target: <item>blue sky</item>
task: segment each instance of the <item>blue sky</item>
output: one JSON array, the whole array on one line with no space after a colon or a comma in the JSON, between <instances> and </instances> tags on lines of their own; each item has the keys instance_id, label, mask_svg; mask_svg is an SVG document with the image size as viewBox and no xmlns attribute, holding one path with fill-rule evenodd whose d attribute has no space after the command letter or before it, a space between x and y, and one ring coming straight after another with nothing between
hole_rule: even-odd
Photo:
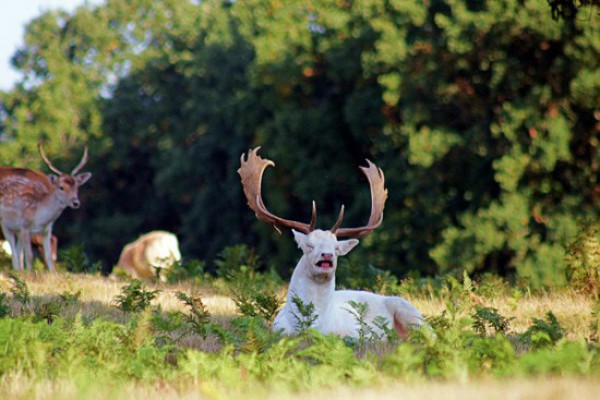
<instances>
[{"instance_id":1,"label":"blue sky","mask_svg":"<svg viewBox=\"0 0 600 400\"><path fill-rule=\"evenodd\" d=\"M25 27L28 22L48 10L61 9L71 12L78 6L84 4L86 0L0 0L0 90L10 90L20 77L17 71L12 68L10 64L10 59L18 47L22 46L24 37ZM103 0L88 0L87 2L91 4L99 4Z\"/></svg>"}]
</instances>

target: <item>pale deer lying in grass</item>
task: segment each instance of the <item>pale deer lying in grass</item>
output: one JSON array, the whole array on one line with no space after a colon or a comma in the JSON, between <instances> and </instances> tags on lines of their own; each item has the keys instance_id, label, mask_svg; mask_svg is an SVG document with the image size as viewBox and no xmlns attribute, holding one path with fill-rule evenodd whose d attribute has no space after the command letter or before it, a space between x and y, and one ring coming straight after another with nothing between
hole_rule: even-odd
<instances>
[{"instance_id":1,"label":"pale deer lying in grass","mask_svg":"<svg viewBox=\"0 0 600 400\"><path fill-rule=\"evenodd\" d=\"M274 166L273 162L257 155L258 147L248 153L246 160L242 154L239 172L248 204L259 220L273 225L278 231L277 226L291 228L297 243L303 254L293 272L290 283L285 305L275 318L273 325L275 330L282 330L284 334L293 334L297 332L300 313L294 301L297 297L305 305L312 303L317 317L311 326L324 334L333 333L343 336L358 337L360 327L356 315L350 311L352 302L365 304L368 310L365 321L371 326L372 332L382 338L385 333L379 324L374 324L375 319L383 320L388 328L394 328L402 338L407 338L409 328L418 328L426 323L418 310L404 298L396 296L385 296L365 291L343 290L335 290L335 273L337 266L337 258L350 252L359 242L356 238L364 236L375 230L382 222L384 205L387 198L387 190L384 186L384 177L382 171L367 159L368 167L360 167L370 182L372 201L371 215L367 225L359 228L340 228L344 210L342 206L337 222L330 230L316 230L316 207L313 201L312 218L310 224L280 218L267 211L261 196L261 183L263 173L267 166ZM351 237L347 240L338 240L339 237Z\"/></svg>"},{"instance_id":2,"label":"pale deer lying in grass","mask_svg":"<svg viewBox=\"0 0 600 400\"><path fill-rule=\"evenodd\" d=\"M177 262L181 261L181 256L177 237L172 233L164 231L153 231L141 236L133 242L128 244L123 248L118 262L117 267L123 270L136 279L144 279L156 276L158 267L162 270L170 268ZM159 277L163 280L166 279L162 273Z\"/></svg>"},{"instance_id":3,"label":"pale deer lying in grass","mask_svg":"<svg viewBox=\"0 0 600 400\"><path fill-rule=\"evenodd\" d=\"M51 241L53 224L63 212L66 207L79 208L78 188L90 179L91 173L87 172L78 174L88 160L87 146L80 162L70 174L64 173L53 166L44 154L41 144L38 147L41 157L51 170L57 174L46 175L38 171L28 169L8 167L0 167L0 222L4 236L11 246L13 269L23 269L23 263L31 270L33 258L31 243L31 235L41 235L44 252L44 261L50 270L54 270Z\"/></svg>"}]
</instances>

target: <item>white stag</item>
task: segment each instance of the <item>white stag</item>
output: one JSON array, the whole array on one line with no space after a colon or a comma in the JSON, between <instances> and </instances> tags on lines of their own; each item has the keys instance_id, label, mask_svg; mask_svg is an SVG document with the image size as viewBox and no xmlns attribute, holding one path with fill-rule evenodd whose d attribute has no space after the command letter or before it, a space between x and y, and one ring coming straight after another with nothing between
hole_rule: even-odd
<instances>
[{"instance_id":1,"label":"white stag","mask_svg":"<svg viewBox=\"0 0 600 400\"><path fill-rule=\"evenodd\" d=\"M46 175L38 171L29 169L8 167L0 167L0 222L3 234L11 247L13 269L23 269L23 263L31 270L33 258L31 243L32 235L41 235L45 263L51 271L55 271L52 256L52 226L67 206L76 209L81 205L78 195L78 188L90 179L92 174L88 172L78 174L89 158L86 145L82 159L70 174L64 173L52 165L44 153L41 144L38 147L42 159L55 174Z\"/></svg>"},{"instance_id":2,"label":"white stag","mask_svg":"<svg viewBox=\"0 0 600 400\"><path fill-rule=\"evenodd\" d=\"M144 279L156 276L156 268L166 269L171 267L177 262L181 261L181 256L177 236L171 233L164 231L153 231L141 236L133 242L128 244L123 248L118 262L117 267L123 270L133 277L139 279ZM166 279L161 273L161 279Z\"/></svg>"},{"instance_id":3,"label":"white stag","mask_svg":"<svg viewBox=\"0 0 600 400\"><path fill-rule=\"evenodd\" d=\"M243 154L241 158L241 166L238 171L249 206L255 213L259 220L273 225L278 231L277 226L291 228L297 243L303 254L293 272L290 283L285 305L275 318L273 328L289 335L297 332L300 313L293 299L297 297L306 305L312 303L317 317L311 326L324 334L333 333L343 336L358 337L360 325L352 305L363 303L368 307L365 321L376 335L383 338L384 332L382 327L394 328L402 338L407 338L409 328L418 328L426 323L418 310L404 298L396 296L385 296L365 291L345 290L335 290L335 273L337 266L337 258L350 252L359 242L356 238L364 236L375 230L382 222L384 205L387 198L387 190L384 186L384 176L382 171L367 159L368 167L360 167L370 183L372 202L371 216L366 226L355 228L340 228L344 211L343 205L337 221L330 230L316 230L316 206L313 202L311 223L307 224L278 217L267 210L261 197L261 183L263 173L267 166L274 166L273 161L257 156L258 147L248 153L246 161ZM381 322L383 317L384 323L374 323L377 316ZM347 240L338 240L339 237L351 237Z\"/></svg>"}]
</instances>

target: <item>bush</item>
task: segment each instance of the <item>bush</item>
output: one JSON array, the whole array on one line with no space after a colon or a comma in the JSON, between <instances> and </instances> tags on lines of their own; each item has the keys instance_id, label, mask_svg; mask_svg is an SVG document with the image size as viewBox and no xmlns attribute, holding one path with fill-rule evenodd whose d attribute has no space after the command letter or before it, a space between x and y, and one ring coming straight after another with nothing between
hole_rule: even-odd
<instances>
[{"instance_id":1,"label":"bush","mask_svg":"<svg viewBox=\"0 0 600 400\"><path fill-rule=\"evenodd\" d=\"M600 296L600 223L591 223L583 226L580 230L575 240L568 246L565 258L567 266L566 271L567 282L577 290L596 297Z\"/></svg>"},{"instance_id":2,"label":"bush","mask_svg":"<svg viewBox=\"0 0 600 400\"><path fill-rule=\"evenodd\" d=\"M140 280L134 279L129 285L123 286L121 294L116 297L115 302L118 308L126 312L137 312L145 310L150 305L152 300L155 299L160 290L146 290L145 285Z\"/></svg>"}]
</instances>

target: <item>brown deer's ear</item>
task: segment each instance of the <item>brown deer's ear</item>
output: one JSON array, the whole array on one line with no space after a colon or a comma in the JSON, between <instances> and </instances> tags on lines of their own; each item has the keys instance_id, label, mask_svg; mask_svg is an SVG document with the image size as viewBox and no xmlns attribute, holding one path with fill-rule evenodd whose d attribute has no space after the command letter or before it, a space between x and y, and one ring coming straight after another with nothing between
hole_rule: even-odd
<instances>
[{"instance_id":1,"label":"brown deer's ear","mask_svg":"<svg viewBox=\"0 0 600 400\"><path fill-rule=\"evenodd\" d=\"M57 184L57 183L59 180L59 176L55 174L47 174L47 176L49 180L52 184Z\"/></svg>"},{"instance_id":2,"label":"brown deer's ear","mask_svg":"<svg viewBox=\"0 0 600 400\"><path fill-rule=\"evenodd\" d=\"M92 174L91 172L83 172L85 173L78 174L75 176L78 186L80 186L84 184L91 178Z\"/></svg>"}]
</instances>

